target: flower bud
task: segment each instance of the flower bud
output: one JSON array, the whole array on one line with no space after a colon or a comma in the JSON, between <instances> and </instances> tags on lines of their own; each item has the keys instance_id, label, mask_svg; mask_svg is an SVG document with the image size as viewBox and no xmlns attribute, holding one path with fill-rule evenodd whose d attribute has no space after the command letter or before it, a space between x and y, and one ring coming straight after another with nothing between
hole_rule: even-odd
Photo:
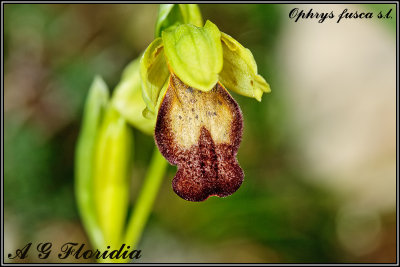
<instances>
[{"instance_id":1,"label":"flower bud","mask_svg":"<svg viewBox=\"0 0 400 267\"><path fill-rule=\"evenodd\" d=\"M104 111L108 103L109 94L107 86L100 77L96 77L93 82L89 90L89 94L85 103L83 119L82 125L76 149L75 164L75 189L78 209L82 218L83 224L93 245L99 247L104 244L104 237L98 222L94 206L93 181L93 166L96 143L96 139L101 123Z\"/></svg>"},{"instance_id":2,"label":"flower bud","mask_svg":"<svg viewBox=\"0 0 400 267\"><path fill-rule=\"evenodd\" d=\"M132 133L124 118L110 105L106 113L99 131L96 146L94 162L93 181L95 206L99 222L105 237L110 246L120 246L120 244L127 214L129 199L129 181L128 168L131 157L132 145Z\"/></svg>"}]
</instances>

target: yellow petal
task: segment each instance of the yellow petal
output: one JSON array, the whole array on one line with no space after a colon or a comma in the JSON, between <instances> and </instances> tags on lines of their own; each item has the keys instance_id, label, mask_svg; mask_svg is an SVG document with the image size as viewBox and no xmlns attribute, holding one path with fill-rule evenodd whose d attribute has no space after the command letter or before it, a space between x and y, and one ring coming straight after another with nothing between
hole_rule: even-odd
<instances>
[{"instance_id":1,"label":"yellow petal","mask_svg":"<svg viewBox=\"0 0 400 267\"><path fill-rule=\"evenodd\" d=\"M267 93L271 91L269 85L262 76L258 75L257 70L257 66L253 56L250 50L244 47L238 42L230 36L221 32L221 36L223 52L223 68L219 76L220 82L228 89L245 96L254 98L261 102L262 93Z\"/></svg>"},{"instance_id":2,"label":"yellow petal","mask_svg":"<svg viewBox=\"0 0 400 267\"><path fill-rule=\"evenodd\" d=\"M169 76L169 72L167 66L164 55L164 49L163 44L161 38L157 38L151 43L144 53L141 59L140 64L140 73L142 81L142 93L143 99L146 104L146 110L143 114L151 115L155 116L156 112L156 106L160 92L163 86L167 80Z\"/></svg>"}]
</instances>

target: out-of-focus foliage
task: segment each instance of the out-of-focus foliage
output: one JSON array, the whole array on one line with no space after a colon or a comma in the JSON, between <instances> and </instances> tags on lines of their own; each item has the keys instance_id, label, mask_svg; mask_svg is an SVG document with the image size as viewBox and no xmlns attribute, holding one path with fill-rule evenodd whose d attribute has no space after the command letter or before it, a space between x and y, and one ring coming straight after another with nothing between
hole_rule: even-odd
<instances>
[{"instance_id":1,"label":"out-of-focus foliage","mask_svg":"<svg viewBox=\"0 0 400 267\"><path fill-rule=\"evenodd\" d=\"M204 20L209 19L218 26L219 30L230 35L245 47L251 49L258 66L258 71L270 84L273 92L264 96L261 102L234 94L244 114L244 135L238 154L239 162L245 173L244 183L238 192L225 199L212 198L200 203L189 203L174 195L170 183L176 167L170 168L155 204L155 209L139 246L143 251L143 261L157 262L163 257L175 262L182 258L188 246L200 249L190 257L195 262L209 261L214 262L356 262L370 260L374 256L357 257L344 251L337 241L335 219L341 200L322 189L306 182L310 173L303 167L289 126L290 108L285 100L285 90L281 81L288 78L281 71L276 53L287 14L283 6L274 4L242 5L215 4L211 5L200 5ZM122 71L126 65L141 54L154 38L154 26L158 11L158 5L117 4L113 5L59 4L55 5L33 4L4 4L4 15L4 79L5 114L4 157L4 185L5 217L12 216L19 224L18 247L34 240L57 239L46 235L41 230L52 224L68 221L73 223L76 229L80 229L73 189L73 173L74 151L81 122L84 101L93 78L97 74L102 76L111 89L120 81ZM134 129L134 166L131 176L132 195L130 201L134 202L154 146L154 139ZM393 226L392 213L383 219L385 231L391 233ZM176 243L162 242L166 236L151 234L158 229L172 236ZM5 232L12 237L18 235L5 228ZM61 244L74 240L60 240ZM390 255L381 257L392 259ZM38 261L33 256L30 261Z\"/></svg>"}]
</instances>

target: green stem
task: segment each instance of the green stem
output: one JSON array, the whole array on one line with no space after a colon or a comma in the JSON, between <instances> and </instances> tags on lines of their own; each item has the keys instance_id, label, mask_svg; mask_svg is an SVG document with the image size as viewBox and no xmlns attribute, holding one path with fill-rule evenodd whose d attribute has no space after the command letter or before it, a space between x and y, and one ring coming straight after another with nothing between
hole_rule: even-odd
<instances>
[{"instance_id":1,"label":"green stem","mask_svg":"<svg viewBox=\"0 0 400 267\"><path fill-rule=\"evenodd\" d=\"M151 211L154 202L162 182L167 165L167 161L163 157L158 150L157 147L155 147L152 158L144 184L141 190L135 205L133 213L129 221L125 235L124 241L123 243L132 247L136 247L138 243ZM129 263L129 258L127 260Z\"/></svg>"}]
</instances>

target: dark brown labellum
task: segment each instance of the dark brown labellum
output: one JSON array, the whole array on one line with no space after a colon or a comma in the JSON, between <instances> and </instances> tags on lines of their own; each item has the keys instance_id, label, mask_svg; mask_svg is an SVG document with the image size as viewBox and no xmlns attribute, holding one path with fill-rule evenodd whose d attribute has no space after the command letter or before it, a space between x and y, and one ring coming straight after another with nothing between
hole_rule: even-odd
<instances>
[{"instance_id":1,"label":"dark brown labellum","mask_svg":"<svg viewBox=\"0 0 400 267\"><path fill-rule=\"evenodd\" d=\"M243 181L244 174L237 161L236 156L241 139L243 124L242 114L238 105L221 84L217 83L211 91L205 92L187 86L175 76L171 75L168 88L159 109L155 131L155 138L157 146L164 157L173 165L177 165L178 169L172 182L173 190L182 198L191 201L202 201L213 195L224 197L232 194L239 188Z\"/></svg>"}]
</instances>

